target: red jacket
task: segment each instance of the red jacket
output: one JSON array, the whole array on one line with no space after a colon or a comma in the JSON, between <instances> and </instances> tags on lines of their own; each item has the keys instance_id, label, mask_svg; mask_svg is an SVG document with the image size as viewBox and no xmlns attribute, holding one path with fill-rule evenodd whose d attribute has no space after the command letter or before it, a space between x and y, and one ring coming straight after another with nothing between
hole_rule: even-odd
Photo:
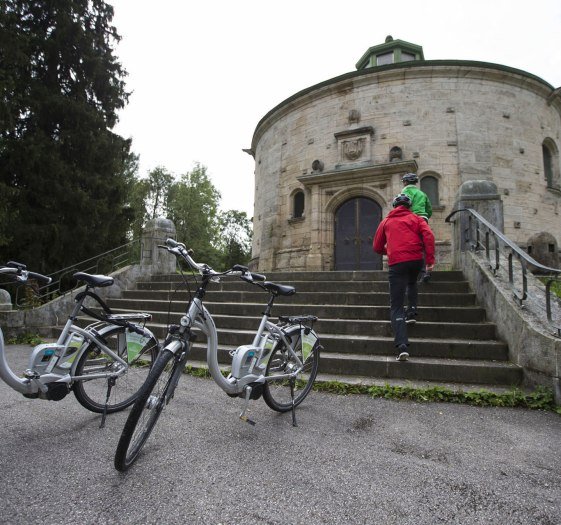
<instances>
[{"instance_id":1,"label":"red jacket","mask_svg":"<svg viewBox=\"0 0 561 525\"><path fill-rule=\"evenodd\" d=\"M378 226L373 243L373 248L375 252L388 255L388 264L391 266L398 263L422 259L425 255L426 265L434 265L434 256L435 250L434 235L425 220L415 214L404 206L398 206L392 210Z\"/></svg>"}]
</instances>

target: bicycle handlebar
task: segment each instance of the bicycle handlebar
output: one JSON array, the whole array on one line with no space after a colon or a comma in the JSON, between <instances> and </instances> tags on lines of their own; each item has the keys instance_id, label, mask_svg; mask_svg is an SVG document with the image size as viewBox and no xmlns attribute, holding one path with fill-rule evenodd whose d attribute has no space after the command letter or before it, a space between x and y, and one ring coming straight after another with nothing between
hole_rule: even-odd
<instances>
[{"instance_id":1,"label":"bicycle handlebar","mask_svg":"<svg viewBox=\"0 0 561 525\"><path fill-rule=\"evenodd\" d=\"M10 261L4 266L0 267L0 274L7 275L11 277L15 280L19 282L25 282L29 279L33 279L38 280L40 284L44 285L48 285L52 282L52 278L35 272L27 271L26 269L26 265L12 261Z\"/></svg>"},{"instance_id":2,"label":"bicycle handlebar","mask_svg":"<svg viewBox=\"0 0 561 525\"><path fill-rule=\"evenodd\" d=\"M43 285L47 285L51 283L52 279L51 277L45 276L44 275L29 271L28 273L28 277L34 279L41 282Z\"/></svg>"},{"instance_id":3,"label":"bicycle handlebar","mask_svg":"<svg viewBox=\"0 0 561 525\"><path fill-rule=\"evenodd\" d=\"M257 281L266 281L266 276L261 274L252 272L245 266L237 264L230 269L224 272L216 272L211 267L206 264L198 263L192 258L193 252L191 249L187 249L185 245L170 238L166 238L165 245L159 245L159 247L165 249L174 255L182 257L189 265L192 268L200 272L218 276L223 275L230 275L239 273L240 278L250 282Z\"/></svg>"},{"instance_id":4,"label":"bicycle handlebar","mask_svg":"<svg viewBox=\"0 0 561 525\"><path fill-rule=\"evenodd\" d=\"M266 281L266 276L262 274L251 272L248 267L241 265L237 264L232 267L230 271L232 273L237 272L241 273L240 277L244 278L245 277L250 277L250 280L255 281Z\"/></svg>"}]
</instances>

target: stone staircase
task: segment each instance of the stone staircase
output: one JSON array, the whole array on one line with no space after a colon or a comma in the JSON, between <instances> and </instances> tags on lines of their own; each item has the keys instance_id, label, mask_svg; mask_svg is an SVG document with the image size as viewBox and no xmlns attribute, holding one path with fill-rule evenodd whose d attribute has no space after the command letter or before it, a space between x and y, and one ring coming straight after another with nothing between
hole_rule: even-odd
<instances>
[{"instance_id":1,"label":"stone staircase","mask_svg":"<svg viewBox=\"0 0 561 525\"><path fill-rule=\"evenodd\" d=\"M419 286L418 324L408 327L411 359L407 362L397 362L389 318L389 299L387 273L382 271L358 272L297 272L267 274L268 280L295 286L297 292L293 297L278 297L273 310L274 315L314 314L320 318L315 326L324 347L320 362L321 379L380 384L466 385L498 389L520 385L523 370L508 361L508 346L496 338L495 326L486 321L485 311L476 304L476 300L461 272L453 271L434 272L430 282ZM224 278L219 284L210 284L205 304L215 321L219 336L219 361L227 362L228 350L252 342L267 296L265 292L236 278ZM119 311L148 311L154 315L150 327L160 339L165 337L167 323L177 323L185 308L188 295L179 275L154 276L149 282L137 282L137 289L124 292L123 298L110 300L111 307ZM191 360L202 363L205 359L204 347L195 345Z\"/></svg>"}]
</instances>

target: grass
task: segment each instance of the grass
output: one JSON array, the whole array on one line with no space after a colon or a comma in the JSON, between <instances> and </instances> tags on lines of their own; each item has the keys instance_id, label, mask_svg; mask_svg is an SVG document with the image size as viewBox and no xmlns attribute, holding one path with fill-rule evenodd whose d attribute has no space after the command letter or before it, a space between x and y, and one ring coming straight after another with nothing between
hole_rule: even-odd
<instances>
[{"instance_id":1,"label":"grass","mask_svg":"<svg viewBox=\"0 0 561 525\"><path fill-rule=\"evenodd\" d=\"M556 406L552 389L540 387L531 392L524 392L518 389L514 389L500 393L493 392L483 389L467 392L438 386L427 388L419 388L411 386L393 386L389 384L380 385L362 385L352 384L336 381L316 381L313 388L317 392L325 392L340 395L366 395L379 398L420 402L442 402L462 404L484 407L503 407L535 409L551 411L561 415L561 406ZM211 378L208 368L190 366L185 367L185 373L198 377L205 378Z\"/></svg>"},{"instance_id":2,"label":"grass","mask_svg":"<svg viewBox=\"0 0 561 525\"><path fill-rule=\"evenodd\" d=\"M551 292L557 296L557 297L561 298L561 281L557 280L551 283L551 287L550 288ZM537 278L545 285L549 279L550 278L541 277Z\"/></svg>"},{"instance_id":3,"label":"grass","mask_svg":"<svg viewBox=\"0 0 561 525\"><path fill-rule=\"evenodd\" d=\"M39 335L30 333L23 333L25 334L20 334L14 337L9 338L6 342L8 344L27 344L35 346L44 342L44 341Z\"/></svg>"},{"instance_id":4,"label":"grass","mask_svg":"<svg viewBox=\"0 0 561 525\"><path fill-rule=\"evenodd\" d=\"M555 405L553 390L540 387L529 393L516 389L500 393L493 392L483 389L472 391L453 390L448 388L438 386L426 388L420 388L409 386L394 386L387 384L380 386L356 385L333 381L316 382L314 390L345 395L360 394L389 399L422 402L443 402L463 404L485 407L517 407L552 411L561 415L561 406Z\"/></svg>"}]
</instances>

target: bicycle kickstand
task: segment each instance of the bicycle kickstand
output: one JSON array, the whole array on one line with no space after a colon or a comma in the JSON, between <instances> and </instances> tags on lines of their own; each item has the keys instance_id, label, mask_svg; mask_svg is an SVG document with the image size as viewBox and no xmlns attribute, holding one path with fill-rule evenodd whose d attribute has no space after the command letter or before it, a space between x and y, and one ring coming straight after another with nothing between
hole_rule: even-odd
<instances>
[{"instance_id":1,"label":"bicycle kickstand","mask_svg":"<svg viewBox=\"0 0 561 525\"><path fill-rule=\"evenodd\" d=\"M293 376L290 380L290 387L292 406L292 410L291 408L292 414L292 423L293 427L297 427L298 426L296 420L295 410L294 397L294 389L296 380Z\"/></svg>"},{"instance_id":2,"label":"bicycle kickstand","mask_svg":"<svg viewBox=\"0 0 561 525\"><path fill-rule=\"evenodd\" d=\"M255 426L256 423L246 415L245 415L247 411L249 404L252 388L251 386L246 386L245 389L245 399L243 408L241 413L239 417L242 421L246 422L253 426Z\"/></svg>"},{"instance_id":3,"label":"bicycle kickstand","mask_svg":"<svg viewBox=\"0 0 561 525\"><path fill-rule=\"evenodd\" d=\"M106 399L102 415L101 423L100 424L100 428L104 428L105 424L106 417L107 411L107 405L109 401L112 388L115 384L116 382L115 377L111 377L108 379L108 383Z\"/></svg>"}]
</instances>

